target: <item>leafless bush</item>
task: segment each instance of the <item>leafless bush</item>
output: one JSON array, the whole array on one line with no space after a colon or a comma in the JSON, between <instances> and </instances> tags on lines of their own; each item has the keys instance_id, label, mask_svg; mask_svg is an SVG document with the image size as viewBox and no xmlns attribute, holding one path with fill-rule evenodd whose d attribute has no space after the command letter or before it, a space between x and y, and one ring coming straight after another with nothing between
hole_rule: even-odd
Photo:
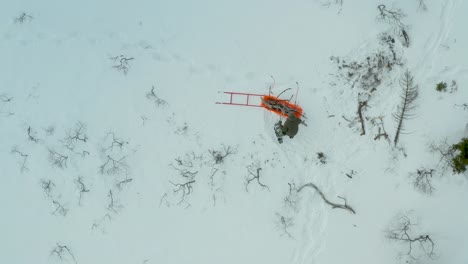
<instances>
[{"instance_id":1,"label":"leafless bush","mask_svg":"<svg viewBox=\"0 0 468 264\"><path fill-rule=\"evenodd\" d=\"M414 188L422 193L427 194L431 194L435 189L433 186L432 182L432 178L435 171L434 169L419 168L415 173L410 173L410 177L412 180Z\"/></svg>"},{"instance_id":2,"label":"leafless bush","mask_svg":"<svg viewBox=\"0 0 468 264\"><path fill-rule=\"evenodd\" d=\"M460 104L456 104L453 106L459 107L464 109L462 110L468 110L468 103L464 103L462 104L458 105Z\"/></svg>"},{"instance_id":3,"label":"leafless bush","mask_svg":"<svg viewBox=\"0 0 468 264\"><path fill-rule=\"evenodd\" d=\"M281 236L286 236L291 239L293 238L289 230L294 224L293 218L291 217L287 217L278 213L276 213L276 217L277 217L276 223L277 229L279 229L281 233Z\"/></svg>"},{"instance_id":4,"label":"leafless bush","mask_svg":"<svg viewBox=\"0 0 468 264\"><path fill-rule=\"evenodd\" d=\"M198 172L199 171L194 168L194 161L198 160L199 162L202 158L202 154L198 156L193 152L185 154L186 155L182 157L178 157L174 159L176 164L172 163L169 165L180 173L178 174L183 177L191 180L194 179Z\"/></svg>"},{"instance_id":5,"label":"leafless bush","mask_svg":"<svg viewBox=\"0 0 468 264\"><path fill-rule=\"evenodd\" d=\"M378 132L376 136L375 135L374 140L379 140L383 137L390 145L391 143L391 141L389 136L388 133L387 133L384 125L383 116L379 116L377 117L371 118L370 122L373 126L378 128Z\"/></svg>"},{"instance_id":6,"label":"leafless bush","mask_svg":"<svg viewBox=\"0 0 468 264\"><path fill-rule=\"evenodd\" d=\"M317 153L317 158L320 164L326 164L327 162L327 156L322 152L317 152L316 155Z\"/></svg>"},{"instance_id":7,"label":"leafless bush","mask_svg":"<svg viewBox=\"0 0 468 264\"><path fill-rule=\"evenodd\" d=\"M66 216L68 212L68 210L61 202L54 200L52 200L52 202L55 207L55 209L53 213L52 214L56 215L58 214L64 216Z\"/></svg>"},{"instance_id":8,"label":"leafless bush","mask_svg":"<svg viewBox=\"0 0 468 264\"><path fill-rule=\"evenodd\" d=\"M28 136L28 140L33 142L38 144L39 140L37 137L37 132L32 129L31 126L28 126L27 131Z\"/></svg>"},{"instance_id":9,"label":"leafless bush","mask_svg":"<svg viewBox=\"0 0 468 264\"><path fill-rule=\"evenodd\" d=\"M70 129L66 131L66 137L63 139L63 143L65 147L71 151L74 151L77 143L79 142L86 143L88 139L88 138L86 134L86 126L83 122L78 121L73 129Z\"/></svg>"},{"instance_id":10,"label":"leafless bush","mask_svg":"<svg viewBox=\"0 0 468 264\"><path fill-rule=\"evenodd\" d=\"M116 187L120 190L122 190L123 186L124 186L132 182L133 180L132 178L128 178L128 176L126 176L125 179L119 181L116 185Z\"/></svg>"},{"instance_id":11,"label":"leafless bush","mask_svg":"<svg viewBox=\"0 0 468 264\"><path fill-rule=\"evenodd\" d=\"M179 200L177 203L178 205L185 204L187 209L188 208L192 205L186 200L191 193L193 192L193 188L192 184L194 184L196 180L191 180L184 183L173 183L172 181L168 181L175 187L173 190L173 194L177 196L178 196Z\"/></svg>"},{"instance_id":12,"label":"leafless bush","mask_svg":"<svg viewBox=\"0 0 468 264\"><path fill-rule=\"evenodd\" d=\"M380 46L378 50L369 54L364 58L358 60L348 61L343 58L333 56L329 59L338 66L338 78L342 79L353 88L355 87L359 88L361 92L370 96L379 87L387 73L393 70L397 66L403 65L401 55L397 51L395 47L395 38L388 33L383 33L379 38ZM361 99L358 101L365 101L370 98Z\"/></svg>"},{"instance_id":13,"label":"leafless bush","mask_svg":"<svg viewBox=\"0 0 468 264\"><path fill-rule=\"evenodd\" d=\"M116 137L114 132L108 132L105 137L104 142L104 144L107 144L107 146L104 146L102 152L112 151L115 149L113 148L118 148L119 150L123 150L123 147L129 144L129 142L124 140L117 137Z\"/></svg>"},{"instance_id":14,"label":"leafless bush","mask_svg":"<svg viewBox=\"0 0 468 264\"><path fill-rule=\"evenodd\" d=\"M355 214L356 213L352 207L348 205L347 206L347 202L345 198L339 196L337 197L341 199L344 201L344 205L340 204L333 203L328 200L323 193L315 184L311 183L307 183L298 188L297 192L299 192L306 187L310 187L316 190L319 194L326 204L330 205L333 209L336 208L338 208L346 210L353 214Z\"/></svg>"},{"instance_id":15,"label":"leafless bush","mask_svg":"<svg viewBox=\"0 0 468 264\"><path fill-rule=\"evenodd\" d=\"M14 115L14 113L8 110L4 111L5 106L11 103L13 99L13 97L11 97L6 94L0 94L0 114L4 116L10 116Z\"/></svg>"},{"instance_id":16,"label":"leafless bush","mask_svg":"<svg viewBox=\"0 0 468 264\"><path fill-rule=\"evenodd\" d=\"M33 15L32 17L31 15L24 12L21 13L21 14L14 19L14 22L18 24L23 24L23 23L31 21L33 19Z\"/></svg>"},{"instance_id":17,"label":"leafless bush","mask_svg":"<svg viewBox=\"0 0 468 264\"><path fill-rule=\"evenodd\" d=\"M135 58L128 58L123 55L121 55L117 56L108 58L113 61L115 64L111 67L113 68L120 72L121 72L125 75L127 74L130 66L129 63L129 61L133 60Z\"/></svg>"},{"instance_id":18,"label":"leafless bush","mask_svg":"<svg viewBox=\"0 0 468 264\"><path fill-rule=\"evenodd\" d=\"M52 165L57 167L61 169L63 169L67 167L68 156L66 156L62 154L59 153L52 148L48 148L49 156L49 160Z\"/></svg>"},{"instance_id":19,"label":"leafless bush","mask_svg":"<svg viewBox=\"0 0 468 264\"><path fill-rule=\"evenodd\" d=\"M339 8L338 14L339 13L340 13L343 7L343 0L322 0L320 2L323 7L329 8L333 5L334 6L338 6Z\"/></svg>"},{"instance_id":20,"label":"leafless bush","mask_svg":"<svg viewBox=\"0 0 468 264\"><path fill-rule=\"evenodd\" d=\"M288 208L292 209L293 211L297 211L299 198L296 186L295 187L295 183L288 183L289 188L288 195L283 199L284 205Z\"/></svg>"},{"instance_id":21,"label":"leafless bush","mask_svg":"<svg viewBox=\"0 0 468 264\"><path fill-rule=\"evenodd\" d=\"M13 146L13 147L11 151L12 154L15 154L20 156L21 160L19 163L20 165L20 172L23 173L28 171L29 169L27 166L27 162L29 155L24 153L19 150L18 146Z\"/></svg>"},{"instance_id":22,"label":"leafless bush","mask_svg":"<svg viewBox=\"0 0 468 264\"><path fill-rule=\"evenodd\" d=\"M417 0L419 5L418 4L418 9L423 11L427 11L427 9L426 0Z\"/></svg>"},{"instance_id":23,"label":"leafless bush","mask_svg":"<svg viewBox=\"0 0 468 264\"><path fill-rule=\"evenodd\" d=\"M248 172L248 176L246 177L245 186L246 191L248 192L248 187L251 182L255 180L262 189L266 189L269 191L270 191L269 187L261 182L260 179L260 171L263 169L253 164L252 164L247 167ZM256 174L255 174L251 171L254 169L256 170Z\"/></svg>"},{"instance_id":24,"label":"leafless bush","mask_svg":"<svg viewBox=\"0 0 468 264\"><path fill-rule=\"evenodd\" d=\"M232 147L223 145L223 150L209 150L209 152L212 156L215 162L215 164L223 163L225 158L228 156L237 152L237 149L230 148Z\"/></svg>"},{"instance_id":25,"label":"leafless bush","mask_svg":"<svg viewBox=\"0 0 468 264\"><path fill-rule=\"evenodd\" d=\"M45 194L48 198L52 198L52 193L55 187L55 185L50 179L46 180L47 179L41 179L40 184L41 182L41 186Z\"/></svg>"},{"instance_id":26,"label":"leafless bush","mask_svg":"<svg viewBox=\"0 0 468 264\"><path fill-rule=\"evenodd\" d=\"M404 124L403 122L413 117L414 115L413 113L417 106L414 101L418 98L419 93L418 90L418 86L414 82L413 77L407 69L404 74L401 78L399 82L402 89L401 100L400 104L398 105L397 112L393 116L398 124L395 134L394 142L395 146L397 145L399 138L400 133L404 130Z\"/></svg>"},{"instance_id":27,"label":"leafless bush","mask_svg":"<svg viewBox=\"0 0 468 264\"><path fill-rule=\"evenodd\" d=\"M104 140L103 146L101 151L103 162L99 167L99 171L101 174L114 175L124 175L126 178L129 173L129 167L127 163L127 155L124 154L126 149L123 148L129 143L121 139L117 138L113 132L108 132Z\"/></svg>"},{"instance_id":28,"label":"leafless bush","mask_svg":"<svg viewBox=\"0 0 468 264\"><path fill-rule=\"evenodd\" d=\"M58 261L63 262L72 262L76 264L77 262L75 257L73 253L69 247L65 245L62 245L58 243L56 243L56 246L51 250L50 255L56 258L57 258Z\"/></svg>"},{"instance_id":29,"label":"leafless bush","mask_svg":"<svg viewBox=\"0 0 468 264\"><path fill-rule=\"evenodd\" d=\"M406 16L401 9L397 8L387 9L387 7L383 4L379 4L381 5L378 5L379 14L377 17L378 20L385 22L391 25L395 31L399 32L399 36L403 37L403 46L408 47L410 43L410 41L408 31L408 26L404 24L401 20L405 18Z\"/></svg>"},{"instance_id":30,"label":"leafless bush","mask_svg":"<svg viewBox=\"0 0 468 264\"><path fill-rule=\"evenodd\" d=\"M107 155L107 159L104 162L99 168L99 172L102 174L113 175L127 175L128 173L128 165L126 161L126 156L121 157L116 159L113 158L109 155Z\"/></svg>"},{"instance_id":31,"label":"leafless bush","mask_svg":"<svg viewBox=\"0 0 468 264\"><path fill-rule=\"evenodd\" d=\"M377 17L378 20L385 22L394 26L400 29L406 29L406 25L405 25L400 21L406 17L406 13L405 15L402 10L398 8L394 8L388 9L387 8L384 4L381 4L377 6L379 13Z\"/></svg>"},{"instance_id":32,"label":"leafless bush","mask_svg":"<svg viewBox=\"0 0 468 264\"><path fill-rule=\"evenodd\" d=\"M159 107L160 106L166 106L167 104L167 102L159 97L155 92L155 88L153 85L151 91L146 94L146 98L151 101L154 102L155 105Z\"/></svg>"},{"instance_id":33,"label":"leafless bush","mask_svg":"<svg viewBox=\"0 0 468 264\"><path fill-rule=\"evenodd\" d=\"M435 255L435 243L428 234L415 234L414 229L417 229L417 224L412 223L412 221L407 214L402 213L397 215L385 232L387 237L390 241L399 242L406 249L404 252L400 253L400 257L405 258L406 263L410 263L420 261L425 258L434 259Z\"/></svg>"},{"instance_id":34,"label":"leafless bush","mask_svg":"<svg viewBox=\"0 0 468 264\"><path fill-rule=\"evenodd\" d=\"M432 153L437 153L439 156L439 161L437 165L438 166L440 166L441 170L442 173L446 172L449 168L453 168L454 167L453 160L455 158L456 154L456 150L451 147L452 146L448 144L447 139L444 140L438 143L432 142L429 143L429 151Z\"/></svg>"},{"instance_id":35,"label":"leafless bush","mask_svg":"<svg viewBox=\"0 0 468 264\"><path fill-rule=\"evenodd\" d=\"M108 195L108 203L107 210L108 210L113 213L116 214L123 208L123 206L117 202L112 191L113 190L109 190Z\"/></svg>"},{"instance_id":36,"label":"leafless bush","mask_svg":"<svg viewBox=\"0 0 468 264\"><path fill-rule=\"evenodd\" d=\"M83 178L84 177L80 176L75 180L75 182L77 185L79 192L79 199L78 204L81 205L82 197L84 193L87 193L91 191L86 187L84 183Z\"/></svg>"},{"instance_id":37,"label":"leafless bush","mask_svg":"<svg viewBox=\"0 0 468 264\"><path fill-rule=\"evenodd\" d=\"M53 125L52 125L48 126L49 127L43 129L47 136L52 136L55 132L55 126Z\"/></svg>"}]
</instances>

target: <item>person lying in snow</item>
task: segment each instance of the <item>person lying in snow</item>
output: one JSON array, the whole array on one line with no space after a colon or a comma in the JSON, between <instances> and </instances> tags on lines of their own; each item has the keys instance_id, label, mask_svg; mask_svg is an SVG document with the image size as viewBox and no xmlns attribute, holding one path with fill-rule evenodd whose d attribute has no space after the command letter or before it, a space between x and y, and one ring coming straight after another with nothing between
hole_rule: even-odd
<instances>
[{"instance_id":1,"label":"person lying in snow","mask_svg":"<svg viewBox=\"0 0 468 264\"><path fill-rule=\"evenodd\" d=\"M282 137L286 135L290 138L292 139L297 133L298 132L299 124L303 123L301 119L297 117L292 113L289 113L288 117L285 122L283 126L281 120L277 123L275 124L274 129L276 135L279 143L282 143L283 141Z\"/></svg>"}]
</instances>

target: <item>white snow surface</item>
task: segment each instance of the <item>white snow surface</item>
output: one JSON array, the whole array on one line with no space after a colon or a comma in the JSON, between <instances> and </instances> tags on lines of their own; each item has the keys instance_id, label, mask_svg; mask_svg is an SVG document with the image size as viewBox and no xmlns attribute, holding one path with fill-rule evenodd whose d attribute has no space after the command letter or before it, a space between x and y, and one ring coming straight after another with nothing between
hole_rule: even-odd
<instances>
[{"instance_id":1,"label":"white snow surface","mask_svg":"<svg viewBox=\"0 0 468 264\"><path fill-rule=\"evenodd\" d=\"M4 1L0 10L0 51L2 59L0 85L0 200L2 216L0 220L0 263L175 263L260 263L279 264L404 263L408 245L386 239L386 231L396 215L406 213L415 219L415 234L428 234L435 243L435 256L409 260L416 263L468 263L468 185L466 174L453 174L450 169L433 177L434 192L427 196L414 189L409 174L422 167L438 167L440 156L427 150L430 142L456 143L464 136L468 113L468 67L467 0L426 0L427 10L420 9L417 0L380 1L389 8L400 8L407 16L401 20L409 26L410 46L404 48L396 31L388 24L376 19L380 2L366 0L335 2L304 0L289 1L239 0L160 1L140 0L25 1ZM383 74L382 81L368 101L369 107L364 111L366 134L362 136L357 112L360 90L342 78L330 57L336 56L349 61L363 61L382 47L379 38L385 32L395 37L395 49L403 64ZM307 126L301 126L295 139L285 138L283 145L277 142L272 126L280 117L261 108L220 105L214 102L230 100L221 91L267 94L270 86L274 95L291 86L288 96L296 93L296 81L299 85L297 102L307 115ZM412 72L420 91L414 118L405 121L406 129L398 145L405 148L406 157L385 139L375 140L378 130L371 123L372 118L382 116L389 139L393 140L397 124L392 116L400 102L401 89L397 81L406 69ZM297 187L310 182L318 186L330 201L342 204L342 196L357 214L327 205L311 187L296 194L296 209L284 203L291 183ZM87 140L75 142L73 151L66 147L64 139L76 126L81 121ZM50 150L66 156L66 166L61 168L51 163ZM129 58L127 74L113 67L119 63L109 58L121 56ZM455 80L458 89L453 92L436 92L435 85L442 81L450 85ZM224 146L234 151L218 164L213 158L212 151L223 151ZM122 170L106 173L109 157L126 166ZM183 201L175 184L193 181ZM167 103L158 106L149 95L153 86L156 95ZM254 179L246 188L246 179L255 176L258 168L263 189ZM324 165L317 158L318 151L327 157ZM184 169L194 173L190 178L180 176ZM63 214L56 208L59 202L68 211ZM292 224L284 230L280 217ZM49 194L43 189L46 182L52 183ZM88 191L80 193L80 178ZM53 251L65 245L61 257ZM112 136L123 145L112 145ZM23 12L25 21L17 21Z\"/></svg>"}]
</instances>

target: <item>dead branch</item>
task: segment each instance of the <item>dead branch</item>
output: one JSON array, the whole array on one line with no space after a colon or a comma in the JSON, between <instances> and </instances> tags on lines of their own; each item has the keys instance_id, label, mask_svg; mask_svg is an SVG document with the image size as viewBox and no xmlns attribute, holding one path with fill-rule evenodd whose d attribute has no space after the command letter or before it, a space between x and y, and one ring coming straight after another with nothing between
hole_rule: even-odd
<instances>
[{"instance_id":1,"label":"dead branch","mask_svg":"<svg viewBox=\"0 0 468 264\"><path fill-rule=\"evenodd\" d=\"M260 177L260 170L262 170L262 168L257 168L256 171L256 176L248 167L248 171L249 173L247 177L246 178L245 186L247 193L248 191L248 187L251 182L255 180L256 180L259 185L263 188L268 190L269 191L270 191L269 187L266 185L262 183L261 184ZM252 176L251 179L249 176ZM251 165L250 167L252 167Z\"/></svg>"},{"instance_id":2,"label":"dead branch","mask_svg":"<svg viewBox=\"0 0 468 264\"><path fill-rule=\"evenodd\" d=\"M358 104L358 113L361 124L361 128L362 130L360 136L365 135L365 128L364 121L362 113L362 109L368 106L367 103L367 101L359 101Z\"/></svg>"},{"instance_id":3,"label":"dead branch","mask_svg":"<svg viewBox=\"0 0 468 264\"><path fill-rule=\"evenodd\" d=\"M338 208L342 209L347 210L353 214L355 214L356 213L353 208L346 203L346 199L339 196L338 197L344 200L344 205L333 203L328 200L323 193L315 184L311 183L308 183L303 185L296 191L299 192L304 188L307 187L311 187L317 191L324 201L326 203L332 207L334 210L334 208Z\"/></svg>"}]
</instances>

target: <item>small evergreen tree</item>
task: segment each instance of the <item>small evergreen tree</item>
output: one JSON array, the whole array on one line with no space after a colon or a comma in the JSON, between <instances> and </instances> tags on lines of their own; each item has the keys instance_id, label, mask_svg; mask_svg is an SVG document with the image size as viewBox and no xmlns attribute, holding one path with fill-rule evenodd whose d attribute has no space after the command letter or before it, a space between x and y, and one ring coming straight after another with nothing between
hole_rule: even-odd
<instances>
[{"instance_id":1,"label":"small evergreen tree","mask_svg":"<svg viewBox=\"0 0 468 264\"><path fill-rule=\"evenodd\" d=\"M447 83L443 82L439 82L436 86L436 90L439 92L446 92L447 90Z\"/></svg>"},{"instance_id":2,"label":"small evergreen tree","mask_svg":"<svg viewBox=\"0 0 468 264\"><path fill-rule=\"evenodd\" d=\"M454 172L458 173L462 173L466 171L466 167L468 166L468 138L463 138L459 143L452 145L452 149L455 151L459 152L453 159L453 168Z\"/></svg>"}]
</instances>

